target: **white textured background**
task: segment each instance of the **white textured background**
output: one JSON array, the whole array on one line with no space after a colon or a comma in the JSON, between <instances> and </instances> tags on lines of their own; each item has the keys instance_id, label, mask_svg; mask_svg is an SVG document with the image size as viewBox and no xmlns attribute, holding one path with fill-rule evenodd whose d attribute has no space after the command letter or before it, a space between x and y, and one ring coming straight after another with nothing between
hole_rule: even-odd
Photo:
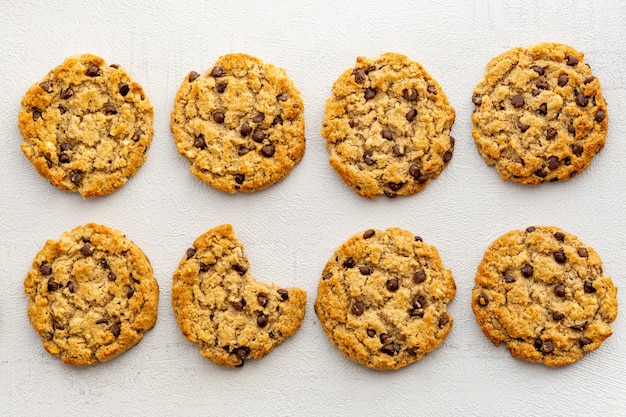
<instances>
[{"instance_id":1,"label":"white textured background","mask_svg":"<svg viewBox=\"0 0 626 417\"><path fill-rule=\"evenodd\" d=\"M188 1L184 4L162 1L1 1L0 15L0 237L0 415L130 415L135 416L208 415L434 415L439 416L626 415L626 325L622 314L614 324L614 334L602 347L571 366L553 369L511 358L505 347L492 347L476 325L469 302L475 270L487 246L503 232L536 224L559 225L596 249L620 290L618 302L625 306L626 182L626 2L610 1L444 1ZM471 93L490 59L505 50L541 41L564 42L583 52L602 84L610 117L607 144L588 170L569 181L533 186L505 183L478 156L471 135ZM446 342L422 361L395 372L373 372L344 358L327 340L312 309L321 270L336 247L351 235L370 227L383 228L393 225L408 229L435 245L456 279L458 293L450 308L456 322ZM375 56L386 51L399 51L420 62L442 85L458 115L452 131L457 140L452 164L425 191L410 197L369 201L355 195L330 168L320 132L324 103L334 80L361 55ZM303 160L283 182L257 194L226 195L203 184L188 173L188 162L178 155L168 126L176 90L189 70L206 71L221 54L243 51L284 68L301 91L305 104L307 150ZM45 241L88 221L116 227L137 243L150 258L161 287L158 324L138 346L110 362L86 368L69 367L45 352L27 317L22 282L32 260ZM54 188L38 175L20 151L17 115L24 92L67 56L89 52L121 65L143 86L155 109L155 135L145 165L123 188L106 197L86 200ZM300 330L268 356L238 369L222 368L203 358L178 330L170 306L171 276L186 249L199 233L229 221L245 245L255 278L304 288L308 293L307 315Z\"/></svg>"}]
</instances>

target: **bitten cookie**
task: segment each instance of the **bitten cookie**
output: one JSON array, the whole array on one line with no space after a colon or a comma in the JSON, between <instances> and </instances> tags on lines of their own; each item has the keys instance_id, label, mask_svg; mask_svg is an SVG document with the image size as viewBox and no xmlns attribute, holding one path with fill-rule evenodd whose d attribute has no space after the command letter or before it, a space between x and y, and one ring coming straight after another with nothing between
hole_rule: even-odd
<instances>
[{"instance_id":1,"label":"bitten cookie","mask_svg":"<svg viewBox=\"0 0 626 417\"><path fill-rule=\"evenodd\" d=\"M607 105L603 97L598 78L593 75L590 67L585 63L583 54L566 45L551 43L540 43L527 48L515 48L496 57L488 63L485 78L476 86L472 98L475 108L472 116L473 126L472 133L479 153L488 165L494 165L501 178L525 184L531 184L567 179L587 168L593 158L604 146L608 125Z\"/></svg>"},{"instance_id":2,"label":"bitten cookie","mask_svg":"<svg viewBox=\"0 0 626 417\"><path fill-rule=\"evenodd\" d=\"M425 188L431 180L439 176L452 157L454 149L454 140L449 133L455 119L455 113L441 87L423 68L420 64L396 53L386 53L375 59L358 57L355 66L345 71L333 85L331 97L327 99L322 131L330 157L330 164L346 183L360 195L369 198L375 198L382 194L392 198L401 195L411 195Z\"/></svg>"},{"instance_id":3,"label":"bitten cookie","mask_svg":"<svg viewBox=\"0 0 626 417\"><path fill-rule=\"evenodd\" d=\"M19 127L24 140L20 148L39 173L57 187L66 191L79 192L84 198L108 194L123 186L146 160L146 153L153 136L153 109L141 86L131 80L130 76L118 65L107 66L102 58L85 54L67 58L63 64L53 70L40 82L35 84L26 92L19 115Z\"/></svg>"},{"instance_id":4,"label":"bitten cookie","mask_svg":"<svg viewBox=\"0 0 626 417\"><path fill-rule=\"evenodd\" d=\"M249 192L263 189L283 179L302 158L305 150L303 103L299 92L284 70L245 54L229 54L219 58L213 67L202 74L193 71L188 74L177 93L171 118L171 128L179 153L189 160L191 173L207 184L219 190L231 193L242 191Z\"/></svg>"},{"instance_id":5,"label":"bitten cookie","mask_svg":"<svg viewBox=\"0 0 626 417\"><path fill-rule=\"evenodd\" d=\"M192 247L188 249L173 276L172 295L172 305L177 322L183 334L189 341L198 345L202 355L219 365L241 367L247 359L260 359L291 335L299 328L305 315L306 293L298 288L285 288L256 281L249 272L249 262L243 251L243 245L235 236L231 225L225 224L212 229L196 239Z\"/></svg>"},{"instance_id":6,"label":"bitten cookie","mask_svg":"<svg viewBox=\"0 0 626 417\"><path fill-rule=\"evenodd\" d=\"M604 275L601 261L595 250L579 241L577 237L550 226L539 226L507 232L491 244L478 268L472 295L472 307L477 321L486 337L497 346L504 342L513 357L552 366L563 366L578 360L587 352L599 348L602 342L613 333L609 324L614 321L618 312L617 290L610 278Z\"/></svg>"},{"instance_id":7,"label":"bitten cookie","mask_svg":"<svg viewBox=\"0 0 626 417\"><path fill-rule=\"evenodd\" d=\"M409 232L394 227L383 232L376 229L370 229L351 237L337 249L324 268L318 288L315 309L324 330L333 344L348 358L367 367L380 370L395 370L421 359L441 344L451 330L453 319L446 309L456 293L455 283L449 270L443 266L437 250Z\"/></svg>"},{"instance_id":8,"label":"bitten cookie","mask_svg":"<svg viewBox=\"0 0 626 417\"><path fill-rule=\"evenodd\" d=\"M89 365L109 360L136 345L156 323L159 291L149 260L139 248L119 231L98 224L88 224L62 234L60 241L49 240L36 256L24 282L25 292L29 296L28 315L33 326L42 338L44 347L50 353L61 358L63 362L73 365Z\"/></svg>"}]
</instances>

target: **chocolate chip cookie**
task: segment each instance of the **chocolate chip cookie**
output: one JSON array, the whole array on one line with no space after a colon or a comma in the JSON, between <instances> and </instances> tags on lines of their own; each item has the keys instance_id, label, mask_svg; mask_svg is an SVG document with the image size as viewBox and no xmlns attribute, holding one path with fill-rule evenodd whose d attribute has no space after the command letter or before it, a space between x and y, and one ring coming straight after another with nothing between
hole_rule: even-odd
<instances>
[{"instance_id":1,"label":"chocolate chip cookie","mask_svg":"<svg viewBox=\"0 0 626 417\"><path fill-rule=\"evenodd\" d=\"M229 54L219 58L213 67L202 74L192 71L185 78L177 94L171 118L171 128L179 153L190 161L190 172L204 182L219 190L231 193L261 190L285 178L302 158L305 150L303 103L298 90L283 70L246 54Z\"/></svg>"},{"instance_id":2,"label":"chocolate chip cookie","mask_svg":"<svg viewBox=\"0 0 626 417\"><path fill-rule=\"evenodd\" d=\"M411 195L425 188L431 180L439 176L443 169L451 160L454 149L454 140L449 133L455 119L455 113L440 85L424 69L420 64L396 53L386 53L375 59L358 57L355 66L345 71L333 85L331 97L327 100L321 135L327 140L326 148L330 154L330 164L346 183L360 195L369 198L375 198L382 194L392 198L401 195Z\"/></svg>"},{"instance_id":3,"label":"chocolate chip cookie","mask_svg":"<svg viewBox=\"0 0 626 417\"><path fill-rule=\"evenodd\" d=\"M249 272L249 262L243 251L243 245L235 236L231 225L225 224L212 229L200 236L186 252L173 276L172 293L172 305L178 325L186 338L199 346L201 354L217 364L237 367L241 367L247 359L260 359L291 335L299 328L305 315L306 293L298 288L286 288L256 281Z\"/></svg>"},{"instance_id":4,"label":"chocolate chip cookie","mask_svg":"<svg viewBox=\"0 0 626 417\"><path fill-rule=\"evenodd\" d=\"M20 148L34 166L40 175L46 178L55 186L66 191L79 192L84 198L108 194L123 186L144 162L153 134L153 108L140 85L131 80L130 76L117 64L107 66L102 58L93 55L85 54L68 58L39 82L29 88L22 101L22 109L19 114L19 127L24 140Z\"/></svg>"},{"instance_id":5,"label":"chocolate chip cookie","mask_svg":"<svg viewBox=\"0 0 626 417\"><path fill-rule=\"evenodd\" d=\"M585 63L583 54L566 45L551 43L540 43L527 48L515 48L496 57L488 63L485 78L476 86L472 98L475 108L472 116L473 126L472 133L479 153L488 165L494 165L501 178L525 184L532 184L567 179L587 168L594 157L604 146L608 125L607 105L602 93L599 80L593 75L590 67Z\"/></svg>"},{"instance_id":6,"label":"chocolate chip cookie","mask_svg":"<svg viewBox=\"0 0 626 417\"><path fill-rule=\"evenodd\" d=\"M472 295L472 306L477 321L487 338L497 346L501 343L505 343L512 356L550 366L563 366L580 359L586 352L598 349L603 341L613 333L609 323L614 321L618 312L617 290L610 278L604 275L601 260L595 250L579 241L577 237L551 226L539 226L507 232L491 244L478 268Z\"/></svg>"},{"instance_id":7,"label":"chocolate chip cookie","mask_svg":"<svg viewBox=\"0 0 626 417\"><path fill-rule=\"evenodd\" d=\"M24 282L25 292L29 296L28 315L33 326L42 338L44 348L50 353L61 358L63 362L73 365L90 365L109 360L136 345L156 323L159 291L149 260L139 248L119 231L98 224L88 224L62 234L60 240L48 240L35 258Z\"/></svg>"},{"instance_id":8,"label":"chocolate chip cookie","mask_svg":"<svg viewBox=\"0 0 626 417\"><path fill-rule=\"evenodd\" d=\"M315 309L321 324L331 341L345 356L369 368L381 370L395 370L421 359L441 344L451 330L453 320L446 308L455 296L456 288L451 272L443 266L437 250L409 232L396 228L391 228L383 232L376 229L370 229L351 237L337 249L324 268L318 288Z\"/></svg>"}]
</instances>

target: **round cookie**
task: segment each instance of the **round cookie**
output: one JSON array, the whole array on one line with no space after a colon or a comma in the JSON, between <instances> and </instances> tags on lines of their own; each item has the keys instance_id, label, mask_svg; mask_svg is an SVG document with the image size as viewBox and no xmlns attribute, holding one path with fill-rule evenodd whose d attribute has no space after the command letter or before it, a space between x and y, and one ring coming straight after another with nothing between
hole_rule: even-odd
<instances>
[{"instance_id":1,"label":"round cookie","mask_svg":"<svg viewBox=\"0 0 626 417\"><path fill-rule=\"evenodd\" d=\"M351 237L338 248L325 266L318 288L315 309L324 330L333 344L348 358L369 368L381 370L395 370L421 359L441 344L451 330L453 319L446 309L456 293L455 282L449 270L443 266L437 250L409 232L394 227L383 232L376 229L370 229Z\"/></svg>"},{"instance_id":2,"label":"round cookie","mask_svg":"<svg viewBox=\"0 0 626 417\"><path fill-rule=\"evenodd\" d=\"M131 80L130 76L118 65L107 66L102 58L93 55L85 54L68 58L39 82L28 89L22 101L22 109L19 114L19 127L24 140L20 148L39 173L57 187L66 191L79 192L84 198L108 194L123 186L146 160L146 153L153 136L153 109L141 86Z\"/></svg>"},{"instance_id":3,"label":"round cookie","mask_svg":"<svg viewBox=\"0 0 626 417\"><path fill-rule=\"evenodd\" d=\"M440 85L423 68L420 64L396 53L386 53L375 59L358 56L355 66L345 71L333 85L331 97L327 99L321 135L327 140L326 148L330 154L330 164L346 183L360 195L369 198L375 198L382 194L392 198L401 195L411 195L425 188L431 180L437 177L452 158L455 140L449 134L455 119L455 113Z\"/></svg>"},{"instance_id":4,"label":"round cookie","mask_svg":"<svg viewBox=\"0 0 626 417\"><path fill-rule=\"evenodd\" d=\"M260 359L295 332L301 325L306 310L306 292L298 288L285 288L256 281L249 272L249 262L243 251L243 244L235 237L231 224L224 224L208 231L196 239L192 247L188 249L173 276L172 291L172 305L177 322L184 336L191 342L197 344L202 355L219 365L242 367L246 359Z\"/></svg>"},{"instance_id":5,"label":"round cookie","mask_svg":"<svg viewBox=\"0 0 626 417\"><path fill-rule=\"evenodd\" d=\"M539 43L527 48L515 48L495 57L488 63L485 78L476 86L472 98L475 108L472 117L473 126L472 133L479 153L488 165L494 165L501 178L525 184L531 184L568 179L588 167L592 159L604 146L608 125L607 105L603 97L598 78L593 75L590 67L585 63L583 54L566 45L551 43Z\"/></svg>"},{"instance_id":6,"label":"round cookie","mask_svg":"<svg viewBox=\"0 0 626 417\"><path fill-rule=\"evenodd\" d=\"M35 258L24 282L25 292L29 297L28 314L31 323L42 339L44 347L51 354L60 357L64 363L75 365L90 365L109 360L136 345L156 323L159 291L149 260L139 248L119 231L98 224L88 224L63 233L59 241L49 240Z\"/></svg>"},{"instance_id":7,"label":"round cookie","mask_svg":"<svg viewBox=\"0 0 626 417\"><path fill-rule=\"evenodd\" d=\"M219 190L231 193L261 190L283 179L302 158L305 150L303 103L299 92L284 70L245 54L229 54L219 58L213 67L202 74L192 71L187 75L176 96L170 125L178 151L191 163L190 172L205 183Z\"/></svg>"},{"instance_id":8,"label":"round cookie","mask_svg":"<svg viewBox=\"0 0 626 417\"><path fill-rule=\"evenodd\" d=\"M486 337L497 346L504 342L513 357L552 366L563 366L578 360L587 352L599 348L602 342L613 333L609 324L614 321L618 312L617 290L610 278L604 275L600 258L592 248L581 243L577 237L551 226L538 226L508 232L497 239L491 244L478 268L472 295L472 307L477 321Z\"/></svg>"}]
</instances>

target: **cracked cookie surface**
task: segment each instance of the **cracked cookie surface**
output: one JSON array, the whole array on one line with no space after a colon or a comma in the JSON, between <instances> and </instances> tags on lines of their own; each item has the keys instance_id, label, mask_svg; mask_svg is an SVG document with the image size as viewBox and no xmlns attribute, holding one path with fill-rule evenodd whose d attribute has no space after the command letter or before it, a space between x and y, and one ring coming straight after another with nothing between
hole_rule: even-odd
<instances>
[{"instance_id":1,"label":"cracked cookie surface","mask_svg":"<svg viewBox=\"0 0 626 417\"><path fill-rule=\"evenodd\" d=\"M51 355L60 356L63 362L74 365L90 365L109 360L136 345L143 337L144 333L156 325L159 288L148 259L142 251L119 231L98 224L87 224L62 234L60 240L49 240L35 258L24 282L25 292L29 297L28 314L31 323L42 339L44 347Z\"/></svg>"},{"instance_id":2,"label":"cracked cookie surface","mask_svg":"<svg viewBox=\"0 0 626 417\"><path fill-rule=\"evenodd\" d=\"M321 135L327 140L326 148L330 154L329 162L342 179L361 196L375 198L383 194L391 198L401 195L412 195L425 188L431 180L439 176L452 157L454 149L454 140L449 133L455 119L455 113L440 85L424 69L420 64L400 54L388 52L375 59L358 56L355 66L345 71L333 85L331 96L327 99Z\"/></svg>"},{"instance_id":3,"label":"cracked cookie surface","mask_svg":"<svg viewBox=\"0 0 626 417\"><path fill-rule=\"evenodd\" d=\"M617 290L610 278L604 275L601 260L595 250L579 241L577 237L552 226L539 226L507 232L491 244L478 268L472 295L472 307L477 321L486 337L497 346L501 343L505 343L512 356L550 366L563 366L582 358L585 353L599 348L602 342L613 333L610 324L617 316Z\"/></svg>"},{"instance_id":4,"label":"cracked cookie surface","mask_svg":"<svg viewBox=\"0 0 626 417\"><path fill-rule=\"evenodd\" d=\"M285 178L304 155L305 147L303 104L299 91L283 69L246 54L229 54L219 58L213 67L202 74L193 71L188 74L180 87L176 97L170 125L178 152L191 163L190 172L205 183L219 190L231 193L261 190Z\"/></svg>"},{"instance_id":5,"label":"cracked cookie surface","mask_svg":"<svg viewBox=\"0 0 626 417\"><path fill-rule=\"evenodd\" d=\"M455 283L450 271L443 266L437 250L409 232L394 227L383 232L376 229L370 229L351 237L338 248L325 266L318 288L315 309L324 330L333 344L348 358L369 368L381 370L392 370L401 368L422 358L441 344L451 330L453 319L446 309L456 293Z\"/></svg>"},{"instance_id":6,"label":"cracked cookie surface","mask_svg":"<svg viewBox=\"0 0 626 417\"><path fill-rule=\"evenodd\" d=\"M241 367L246 359L260 359L291 335L299 328L305 315L306 292L298 288L285 288L255 280L249 272L249 262L243 251L243 245L235 236L231 225L225 224L212 229L197 238L180 263L173 276L172 293L172 305L177 322L184 336L199 347L202 355L220 365Z\"/></svg>"},{"instance_id":7,"label":"cracked cookie surface","mask_svg":"<svg viewBox=\"0 0 626 417\"><path fill-rule=\"evenodd\" d=\"M153 136L153 109L141 86L131 80L130 76L118 65L107 66L102 58L92 55L84 54L67 58L64 63L48 73L44 79L30 87L22 101L22 109L19 114L19 127L24 140L20 148L39 173L57 187L66 191L79 192L84 198L108 194L122 187L144 162Z\"/></svg>"},{"instance_id":8,"label":"cracked cookie surface","mask_svg":"<svg viewBox=\"0 0 626 417\"><path fill-rule=\"evenodd\" d=\"M587 168L596 154L604 147L608 126L607 104L603 96L598 78L593 75L590 67L585 63L583 54L566 45L551 43L540 43L527 48L515 48L495 57L488 63L485 78L476 86L472 98L475 108L472 118L473 125L472 134L479 153L488 165L494 165L502 180L511 180L519 183L532 184L567 179Z\"/></svg>"}]
</instances>

